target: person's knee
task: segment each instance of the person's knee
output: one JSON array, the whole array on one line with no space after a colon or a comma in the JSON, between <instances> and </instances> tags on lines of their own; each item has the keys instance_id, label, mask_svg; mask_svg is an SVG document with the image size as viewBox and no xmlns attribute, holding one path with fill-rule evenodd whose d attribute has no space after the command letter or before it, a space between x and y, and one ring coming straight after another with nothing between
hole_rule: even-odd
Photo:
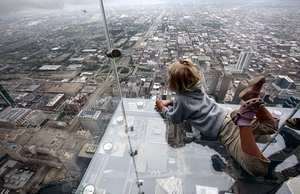
<instances>
[{"instance_id":1,"label":"person's knee","mask_svg":"<svg viewBox=\"0 0 300 194\"><path fill-rule=\"evenodd\" d=\"M263 121L256 120L256 121L252 123L253 133L254 135L258 135L273 134L278 132L279 127L279 123L277 119L273 120Z\"/></svg>"},{"instance_id":2,"label":"person's knee","mask_svg":"<svg viewBox=\"0 0 300 194\"><path fill-rule=\"evenodd\" d=\"M246 154L244 154L242 165L245 171L246 171L251 175L255 177L263 176L267 174L268 172L268 167L270 163L270 160L269 160L263 156L263 158L262 159L253 157Z\"/></svg>"},{"instance_id":3,"label":"person's knee","mask_svg":"<svg viewBox=\"0 0 300 194\"><path fill-rule=\"evenodd\" d=\"M252 167L254 168L249 169L245 169L248 173L255 177L264 176L268 173L268 169L267 166L262 168L258 168L254 166Z\"/></svg>"}]
</instances>

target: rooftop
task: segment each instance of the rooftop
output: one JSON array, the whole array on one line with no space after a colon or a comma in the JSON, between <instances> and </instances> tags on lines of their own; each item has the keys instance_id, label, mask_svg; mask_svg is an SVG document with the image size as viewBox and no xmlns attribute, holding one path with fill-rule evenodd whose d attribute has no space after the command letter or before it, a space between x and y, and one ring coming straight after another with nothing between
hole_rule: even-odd
<instances>
[{"instance_id":1,"label":"rooftop","mask_svg":"<svg viewBox=\"0 0 300 194\"><path fill-rule=\"evenodd\" d=\"M18 119L30 111L30 109L18 108L11 108L6 110L8 110L8 112L5 111L0 114L0 120L7 121L14 121Z\"/></svg>"},{"instance_id":2,"label":"rooftop","mask_svg":"<svg viewBox=\"0 0 300 194\"><path fill-rule=\"evenodd\" d=\"M98 118L101 113L101 111L95 110L83 110L79 113L79 117L94 118Z\"/></svg>"}]
</instances>

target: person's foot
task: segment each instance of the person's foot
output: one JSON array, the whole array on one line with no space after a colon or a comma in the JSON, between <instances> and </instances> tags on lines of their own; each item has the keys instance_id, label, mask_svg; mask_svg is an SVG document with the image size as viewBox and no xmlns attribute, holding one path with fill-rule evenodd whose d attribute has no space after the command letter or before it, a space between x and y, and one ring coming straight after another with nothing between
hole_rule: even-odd
<instances>
[{"instance_id":1,"label":"person's foot","mask_svg":"<svg viewBox=\"0 0 300 194\"><path fill-rule=\"evenodd\" d=\"M244 102L239 109L233 111L230 115L234 123L239 126L252 126L252 121L254 117L260 108L264 106L264 102L262 99L258 98L254 98Z\"/></svg>"},{"instance_id":2,"label":"person's foot","mask_svg":"<svg viewBox=\"0 0 300 194\"><path fill-rule=\"evenodd\" d=\"M296 130L300 130L300 118L290 118L292 119L287 119L285 122L286 125L291 128Z\"/></svg>"},{"instance_id":3,"label":"person's foot","mask_svg":"<svg viewBox=\"0 0 300 194\"><path fill-rule=\"evenodd\" d=\"M260 91L262 87L265 82L265 78L264 76L260 76L253 79L253 80L249 82L248 87L242 91L239 95L240 99L243 99L241 100L246 101L253 98L258 98L260 94Z\"/></svg>"}]
</instances>

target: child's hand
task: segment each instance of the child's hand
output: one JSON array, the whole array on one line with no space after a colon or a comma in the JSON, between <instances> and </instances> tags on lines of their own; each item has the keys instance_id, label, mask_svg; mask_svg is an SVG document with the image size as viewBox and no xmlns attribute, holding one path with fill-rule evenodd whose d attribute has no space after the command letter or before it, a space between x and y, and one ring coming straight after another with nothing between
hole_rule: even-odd
<instances>
[{"instance_id":1,"label":"child's hand","mask_svg":"<svg viewBox=\"0 0 300 194\"><path fill-rule=\"evenodd\" d=\"M166 107L167 107L171 105L172 107L173 103L172 101L169 101L162 104Z\"/></svg>"},{"instance_id":2,"label":"child's hand","mask_svg":"<svg viewBox=\"0 0 300 194\"><path fill-rule=\"evenodd\" d=\"M157 110L161 110L165 107L163 103L161 98L159 98L156 100L155 107L154 109Z\"/></svg>"}]
</instances>

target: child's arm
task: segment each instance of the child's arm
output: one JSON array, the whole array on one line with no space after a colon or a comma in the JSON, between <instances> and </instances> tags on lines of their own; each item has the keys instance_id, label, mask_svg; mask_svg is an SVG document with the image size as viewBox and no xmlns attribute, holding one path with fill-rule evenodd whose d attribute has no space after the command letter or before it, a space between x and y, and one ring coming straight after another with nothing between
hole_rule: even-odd
<instances>
[{"instance_id":1,"label":"child's arm","mask_svg":"<svg viewBox=\"0 0 300 194\"><path fill-rule=\"evenodd\" d=\"M184 107L182 103L178 103L178 100L176 104L175 100L174 103L171 101L164 103L163 102L161 98L158 98L156 101L155 106L155 110L159 110L162 111L164 117L168 119L171 123L176 124L182 123L186 118L188 116L185 114L189 114L189 110L185 108ZM168 108L169 104L173 106Z\"/></svg>"},{"instance_id":2,"label":"child's arm","mask_svg":"<svg viewBox=\"0 0 300 194\"><path fill-rule=\"evenodd\" d=\"M161 98L158 98L155 103L155 110L159 110L160 111L165 107L168 107L164 105L166 104L163 103Z\"/></svg>"},{"instance_id":3,"label":"child's arm","mask_svg":"<svg viewBox=\"0 0 300 194\"><path fill-rule=\"evenodd\" d=\"M157 100L156 99L155 110L160 110L160 111L165 107L167 107L174 104L173 103L172 101L168 101L164 103L163 102L161 98L159 98Z\"/></svg>"},{"instance_id":4,"label":"child's arm","mask_svg":"<svg viewBox=\"0 0 300 194\"><path fill-rule=\"evenodd\" d=\"M162 104L166 107L171 106L173 105L173 101L168 101Z\"/></svg>"}]
</instances>

